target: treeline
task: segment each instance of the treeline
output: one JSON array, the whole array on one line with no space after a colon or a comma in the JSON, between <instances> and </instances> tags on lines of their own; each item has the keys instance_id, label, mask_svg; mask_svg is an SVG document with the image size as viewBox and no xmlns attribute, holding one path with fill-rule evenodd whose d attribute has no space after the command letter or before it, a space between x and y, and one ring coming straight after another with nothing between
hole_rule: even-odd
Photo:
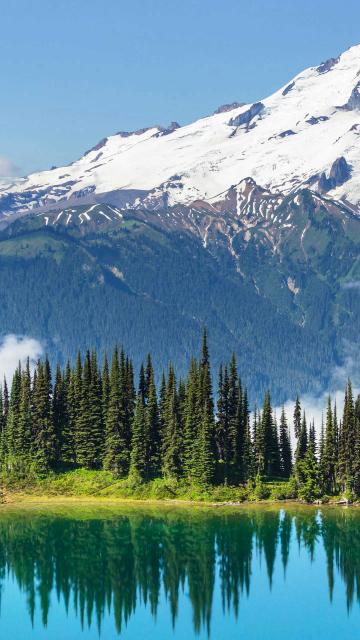
<instances>
[{"instance_id":1,"label":"treeline","mask_svg":"<svg viewBox=\"0 0 360 640\"><path fill-rule=\"evenodd\" d=\"M88 351L83 358L78 354L74 366L56 367L54 380L48 358L39 361L32 375L28 362L23 369L20 364L13 377L10 395L6 381L0 394L0 459L3 472L26 476L31 470L41 475L53 471L78 468L111 470L117 477L130 477L135 480L146 481L161 477L182 479L202 485L222 484L235 485L272 479L292 480L294 491L300 490L310 497L347 490L360 496L360 397L354 402L350 381L347 386L342 421L338 421L336 409L329 399L325 425L317 442L314 422L308 425L298 398L295 403L293 423L296 447L292 453L289 423L283 408L278 422L268 391L265 395L262 409L250 412L247 390L242 384L234 355L228 364L220 367L215 403L206 333L204 333L201 357L192 359L186 379L177 379L174 368L171 364L157 391L151 355L141 368L138 383L135 388L133 365L122 349L115 346L109 366L107 355L100 367L96 351Z\"/></svg>"}]
</instances>

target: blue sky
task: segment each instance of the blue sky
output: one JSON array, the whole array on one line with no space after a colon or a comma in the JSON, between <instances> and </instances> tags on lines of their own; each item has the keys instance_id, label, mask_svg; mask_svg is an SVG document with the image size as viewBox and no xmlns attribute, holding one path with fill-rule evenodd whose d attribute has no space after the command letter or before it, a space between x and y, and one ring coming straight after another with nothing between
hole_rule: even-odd
<instances>
[{"instance_id":1,"label":"blue sky","mask_svg":"<svg viewBox=\"0 0 360 640\"><path fill-rule=\"evenodd\" d=\"M64 164L74 160L101 138L119 130L130 130L153 124L165 124L175 119L183 124L212 112L220 104L231 101L255 101L271 93L305 67L314 65L360 42L360 2L356 0L194 0L58 0L19 0L15 2L1 1L0 73L1 87L0 174L15 172L25 173L35 169Z\"/></svg>"}]
</instances>

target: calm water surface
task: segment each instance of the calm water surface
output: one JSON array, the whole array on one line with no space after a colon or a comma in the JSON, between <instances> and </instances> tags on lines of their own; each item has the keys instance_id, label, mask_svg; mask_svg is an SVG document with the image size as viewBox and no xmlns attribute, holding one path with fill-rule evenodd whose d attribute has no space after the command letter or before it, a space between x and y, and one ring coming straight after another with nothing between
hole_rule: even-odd
<instances>
[{"instance_id":1,"label":"calm water surface","mask_svg":"<svg viewBox=\"0 0 360 640\"><path fill-rule=\"evenodd\" d=\"M146 638L188 640L199 638L258 640L355 640L360 639L360 511L335 509L242 507L237 510L186 508L101 507L97 508L16 509L4 507L0 512L0 588L1 602L0 637L14 639L80 640L121 638L132 640Z\"/></svg>"}]
</instances>

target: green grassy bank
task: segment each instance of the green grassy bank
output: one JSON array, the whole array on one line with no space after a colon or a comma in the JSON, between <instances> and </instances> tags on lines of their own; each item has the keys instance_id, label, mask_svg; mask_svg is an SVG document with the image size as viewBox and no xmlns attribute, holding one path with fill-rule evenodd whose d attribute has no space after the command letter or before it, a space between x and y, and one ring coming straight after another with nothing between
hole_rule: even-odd
<instances>
[{"instance_id":1,"label":"green grassy bank","mask_svg":"<svg viewBox=\"0 0 360 640\"><path fill-rule=\"evenodd\" d=\"M10 502L17 498L27 498L32 499L40 496L50 498L64 497L140 501L182 501L202 503L239 503L248 502L297 500L299 497L292 482L278 481L259 482L249 483L245 486L202 486L190 485L183 481L167 479L158 479L148 482L140 482L131 478L123 479L117 479L111 472L103 471L92 471L80 469L51 475L44 478L28 478L23 480L7 477L1 479L2 502ZM341 496L323 496L322 502L338 502Z\"/></svg>"}]
</instances>

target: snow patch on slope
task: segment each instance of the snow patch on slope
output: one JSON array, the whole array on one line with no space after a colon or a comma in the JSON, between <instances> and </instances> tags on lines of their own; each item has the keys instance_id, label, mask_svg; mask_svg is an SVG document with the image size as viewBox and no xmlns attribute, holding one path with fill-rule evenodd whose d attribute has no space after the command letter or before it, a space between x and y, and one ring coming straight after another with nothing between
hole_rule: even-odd
<instances>
[{"instance_id":1,"label":"snow patch on slope","mask_svg":"<svg viewBox=\"0 0 360 640\"><path fill-rule=\"evenodd\" d=\"M351 178L331 191L332 196L356 204L360 203L360 147L358 143L360 113L356 101L360 70L360 45L347 50L339 58L305 70L271 96L257 103L244 105L219 112L183 127L171 127L167 130L155 127L128 134L121 133L103 139L99 144L70 166L33 174L5 191L0 189L0 208L6 211L6 198L20 198L15 202L19 210L74 197L81 199L90 193L103 194L119 190L140 190L151 192L150 199L165 195L166 204L190 203L197 199L210 200L248 176L267 189L289 193L323 173L328 174L335 160L343 156L352 168Z\"/></svg>"}]
</instances>

